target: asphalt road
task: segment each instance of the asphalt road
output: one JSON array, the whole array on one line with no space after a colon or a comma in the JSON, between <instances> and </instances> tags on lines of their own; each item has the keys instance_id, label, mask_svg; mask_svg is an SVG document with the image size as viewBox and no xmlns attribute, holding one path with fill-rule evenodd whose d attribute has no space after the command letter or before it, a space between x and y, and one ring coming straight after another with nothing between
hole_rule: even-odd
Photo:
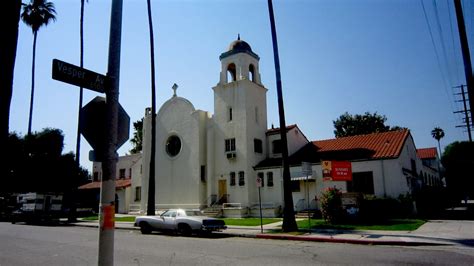
<instances>
[{"instance_id":1,"label":"asphalt road","mask_svg":"<svg viewBox=\"0 0 474 266\"><path fill-rule=\"evenodd\" d=\"M425 264L448 265L474 265L474 248L455 246L415 247L377 246L274 240L229 237L216 234L210 237L186 237L165 235L161 234L142 235L137 231L115 230L115 265L322 265L346 264L355 265L421 265ZM98 230L94 228L90 228L67 226L38 226L18 224L0 223L0 265L97 265Z\"/></svg>"}]
</instances>

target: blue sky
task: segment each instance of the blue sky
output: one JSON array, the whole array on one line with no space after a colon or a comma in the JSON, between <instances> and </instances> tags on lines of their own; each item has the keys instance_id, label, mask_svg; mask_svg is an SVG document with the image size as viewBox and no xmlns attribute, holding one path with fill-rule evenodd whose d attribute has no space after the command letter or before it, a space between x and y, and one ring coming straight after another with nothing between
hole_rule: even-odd
<instances>
[{"instance_id":1,"label":"blue sky","mask_svg":"<svg viewBox=\"0 0 474 266\"><path fill-rule=\"evenodd\" d=\"M461 108L452 88L465 82L453 5L451 1L379 0L345 1L273 0L279 44L283 89L287 124L297 124L310 140L333 138L333 121L346 111L352 114L374 112L388 116L387 125L407 127L411 130L417 148L437 146L430 133L435 126L443 128L446 134L442 147L454 141L468 139L465 130L454 127L462 123L461 117L452 113ZM261 0L226 1L222 0L152 0L155 34L157 107L172 96L171 86L175 83L179 84L178 95L189 99L196 108L213 112L213 92L211 88L217 84L220 70L219 56L239 34L260 57L260 69L263 84L268 88L267 98L268 126L279 125L273 56L267 1ZM51 66L53 57L79 66L79 26L80 0L56 0L57 21L40 30L38 35L33 132L49 127L62 129L65 135L65 152L75 151L79 88L51 79ZM120 88L120 102L134 122L143 117L146 107L151 106L148 26L145 0L124 0ZM10 123L10 130L25 134L27 130L31 80L32 30L20 22L20 28ZM106 74L111 1L89 0L85 8L85 68ZM463 1L468 33L472 38L473 8L469 1ZM81 164L89 170L91 165L87 157L90 147L83 137L81 152ZM85 90L84 104L100 94ZM421 3L424 4L433 37L432 41ZM122 156L132 147L128 142L118 152Z\"/></svg>"}]
</instances>

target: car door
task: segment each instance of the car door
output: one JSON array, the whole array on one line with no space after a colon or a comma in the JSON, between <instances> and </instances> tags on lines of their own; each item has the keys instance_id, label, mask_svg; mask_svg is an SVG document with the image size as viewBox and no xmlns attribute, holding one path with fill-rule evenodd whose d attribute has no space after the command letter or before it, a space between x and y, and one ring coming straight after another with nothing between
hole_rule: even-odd
<instances>
[{"instance_id":1,"label":"car door","mask_svg":"<svg viewBox=\"0 0 474 266\"><path fill-rule=\"evenodd\" d=\"M176 229L176 212L175 210L172 210L168 211L162 215L163 221L163 229L169 230L173 230Z\"/></svg>"}]
</instances>

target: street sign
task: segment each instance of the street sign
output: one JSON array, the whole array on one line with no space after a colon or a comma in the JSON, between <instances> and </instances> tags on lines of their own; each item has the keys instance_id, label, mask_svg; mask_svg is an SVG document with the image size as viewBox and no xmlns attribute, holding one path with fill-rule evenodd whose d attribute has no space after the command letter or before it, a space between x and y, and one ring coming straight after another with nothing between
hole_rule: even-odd
<instances>
[{"instance_id":1,"label":"street sign","mask_svg":"<svg viewBox=\"0 0 474 266\"><path fill-rule=\"evenodd\" d=\"M259 186L259 188L262 187L262 178L258 177L257 176L256 183L258 188Z\"/></svg>"},{"instance_id":2,"label":"street sign","mask_svg":"<svg viewBox=\"0 0 474 266\"><path fill-rule=\"evenodd\" d=\"M303 175L307 176L311 176L312 174L312 168L311 163L307 162L302 162L302 171Z\"/></svg>"},{"instance_id":3,"label":"street sign","mask_svg":"<svg viewBox=\"0 0 474 266\"><path fill-rule=\"evenodd\" d=\"M81 133L96 152L96 156L100 157L105 149L106 137L108 133L106 130L106 98L97 96L90 102L81 108ZM119 103L118 114L117 137L117 149L125 143L129 139L130 123L130 118L121 105Z\"/></svg>"},{"instance_id":4,"label":"street sign","mask_svg":"<svg viewBox=\"0 0 474 266\"><path fill-rule=\"evenodd\" d=\"M65 82L74 85L93 90L97 92L104 93L107 86L108 80L106 76L71 64L61 61L57 59L53 59L52 66L52 78L56 80Z\"/></svg>"}]
</instances>

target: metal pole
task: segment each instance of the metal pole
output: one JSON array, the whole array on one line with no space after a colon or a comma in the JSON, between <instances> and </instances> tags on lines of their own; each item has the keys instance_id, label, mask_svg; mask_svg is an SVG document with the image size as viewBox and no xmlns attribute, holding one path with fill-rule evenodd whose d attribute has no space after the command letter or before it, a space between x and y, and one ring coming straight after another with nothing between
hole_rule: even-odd
<instances>
[{"instance_id":1,"label":"metal pole","mask_svg":"<svg viewBox=\"0 0 474 266\"><path fill-rule=\"evenodd\" d=\"M307 199L307 203L308 219L308 228L310 232L311 227L310 216L310 206L309 189L309 182L308 178L309 179L308 175L306 175L306 185Z\"/></svg>"},{"instance_id":2,"label":"metal pole","mask_svg":"<svg viewBox=\"0 0 474 266\"><path fill-rule=\"evenodd\" d=\"M102 180L100 204L99 246L98 257L98 265L114 265L114 247L115 207L115 188L116 166L117 156L116 152L117 146L118 104L119 88L120 66L121 33L122 21L122 10L123 0L112 0L110 27L109 45L108 66L107 75L111 81L106 92L107 103L106 108L106 127L108 132L104 155L104 160L102 166L103 173Z\"/></svg>"},{"instance_id":3,"label":"metal pole","mask_svg":"<svg viewBox=\"0 0 474 266\"><path fill-rule=\"evenodd\" d=\"M456 14L457 20L461 46L463 58L465 69L465 74L470 110L471 114L471 118L473 118L474 100L473 77L471 61L470 53L469 48L464 21L462 6L460 0L454 0Z\"/></svg>"},{"instance_id":4,"label":"metal pole","mask_svg":"<svg viewBox=\"0 0 474 266\"><path fill-rule=\"evenodd\" d=\"M263 224L262 211L261 196L261 189L259 186L258 189L259 200L260 214L261 228L261 232L263 235Z\"/></svg>"}]
</instances>

